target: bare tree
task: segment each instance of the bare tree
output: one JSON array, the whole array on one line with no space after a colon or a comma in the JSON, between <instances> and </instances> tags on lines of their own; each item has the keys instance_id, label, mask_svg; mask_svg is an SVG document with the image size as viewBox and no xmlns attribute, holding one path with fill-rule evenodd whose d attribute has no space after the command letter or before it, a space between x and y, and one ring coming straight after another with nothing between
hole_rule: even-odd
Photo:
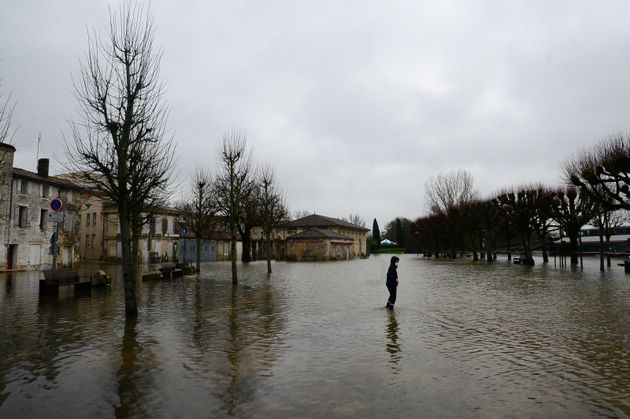
<instances>
[{"instance_id":1,"label":"bare tree","mask_svg":"<svg viewBox=\"0 0 630 419\"><path fill-rule=\"evenodd\" d=\"M509 219L515 231L521 237L523 252L522 263L526 265L535 265L532 255L532 247L531 238L532 234L536 232L538 227L538 204L540 195L544 192L542 185L525 185L504 190L498 193L495 199L496 204Z\"/></svg>"},{"instance_id":2,"label":"bare tree","mask_svg":"<svg viewBox=\"0 0 630 419\"><path fill-rule=\"evenodd\" d=\"M621 134L616 134L602 141L590 150L583 151L563 165L563 174L567 182L581 188L600 204L609 209L630 209L630 138L625 137Z\"/></svg>"},{"instance_id":3,"label":"bare tree","mask_svg":"<svg viewBox=\"0 0 630 419\"><path fill-rule=\"evenodd\" d=\"M581 228L589 222L595 216L598 211L598 207L591 197L583 189L579 189L571 185L557 191L554 196L553 217L558 223L560 227L567 235L569 239L571 265L578 265L578 256L579 240Z\"/></svg>"},{"instance_id":4,"label":"bare tree","mask_svg":"<svg viewBox=\"0 0 630 419\"><path fill-rule=\"evenodd\" d=\"M261 223L260 217L259 198L260 193L259 188L259 184L257 180L258 174L252 171L250 176L243 186L240 201L242 218L238 225L238 231L241 238L242 248L241 261L247 263L252 260L252 230Z\"/></svg>"},{"instance_id":5,"label":"bare tree","mask_svg":"<svg viewBox=\"0 0 630 419\"><path fill-rule=\"evenodd\" d=\"M610 239L616 229L624 224L629 218L629 214L627 210L615 210L607 209L605 206L597 205L598 212L591 221L593 225L599 229L600 247L600 271L604 271L604 251L606 251L606 265L609 269L611 266L611 260L610 249L611 251Z\"/></svg>"},{"instance_id":6,"label":"bare tree","mask_svg":"<svg viewBox=\"0 0 630 419\"><path fill-rule=\"evenodd\" d=\"M110 11L109 31L105 40L96 34L89 36L89 47L85 60L81 65L80 79L75 84L75 93L83 112L83 122L71 124L72 141L66 144L66 152L71 166L83 175L85 181L115 203L118 210L122 251L126 316L131 317L138 315L135 284L138 258L138 239L141 227L157 208L165 202L173 168L174 148L172 140L166 136L167 108L162 100L163 84L159 81L160 53L155 53L153 48L154 28L148 9L127 2L116 12Z\"/></svg>"},{"instance_id":7,"label":"bare tree","mask_svg":"<svg viewBox=\"0 0 630 419\"><path fill-rule=\"evenodd\" d=\"M360 227L365 227L367 224L365 220L363 219L358 215L354 214L350 214L348 218L343 218L343 220Z\"/></svg>"},{"instance_id":8,"label":"bare tree","mask_svg":"<svg viewBox=\"0 0 630 419\"><path fill-rule=\"evenodd\" d=\"M185 201L179 205L182 215L183 220L195 235L196 241L196 268L198 275L200 271L201 247L203 237L212 231L216 223L215 210L212 193L213 179L209 171L202 168L197 168L194 173L191 179L188 194Z\"/></svg>"},{"instance_id":9,"label":"bare tree","mask_svg":"<svg viewBox=\"0 0 630 419\"><path fill-rule=\"evenodd\" d=\"M236 263L237 259L236 248L238 229L243 217L243 210L242 201L250 180L252 165L245 132L241 130L228 130L223 136L219 151L219 159L221 168L215 179L215 193L218 213L222 216L230 233L231 247L232 283L237 284L238 280Z\"/></svg>"},{"instance_id":10,"label":"bare tree","mask_svg":"<svg viewBox=\"0 0 630 419\"><path fill-rule=\"evenodd\" d=\"M271 239L271 235L274 228L280 223L287 219L288 213L283 195L279 192L274 173L270 167L266 167L261 170L259 181L260 185L259 189L260 193L259 201L260 207L260 215L261 223L265 240L265 251L267 262L267 270L268 274L272 274L271 261L272 254Z\"/></svg>"},{"instance_id":11,"label":"bare tree","mask_svg":"<svg viewBox=\"0 0 630 419\"><path fill-rule=\"evenodd\" d=\"M5 99L3 92L0 90L0 143L9 144L11 143L16 130L12 125L13 119L13 114L16 104L12 101L11 94L6 95ZM0 89L2 86L4 80L0 77Z\"/></svg>"},{"instance_id":12,"label":"bare tree","mask_svg":"<svg viewBox=\"0 0 630 419\"><path fill-rule=\"evenodd\" d=\"M451 207L463 204L477 198L478 194L474 188L474 181L471 175L465 170L452 171L446 174L440 174L435 177L430 177L425 183L425 194L427 202L426 204L429 210L434 213L445 212Z\"/></svg>"},{"instance_id":13,"label":"bare tree","mask_svg":"<svg viewBox=\"0 0 630 419\"><path fill-rule=\"evenodd\" d=\"M312 215L312 213L308 211L304 210L297 210L293 212L292 217L291 215L292 220L295 220L307 217L311 215Z\"/></svg>"}]
</instances>

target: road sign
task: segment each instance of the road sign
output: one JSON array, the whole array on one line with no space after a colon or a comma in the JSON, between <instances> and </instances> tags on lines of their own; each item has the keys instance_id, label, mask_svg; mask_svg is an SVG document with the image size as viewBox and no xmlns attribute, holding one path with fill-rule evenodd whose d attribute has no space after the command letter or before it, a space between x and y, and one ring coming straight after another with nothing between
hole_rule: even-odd
<instances>
[{"instance_id":1,"label":"road sign","mask_svg":"<svg viewBox=\"0 0 630 419\"><path fill-rule=\"evenodd\" d=\"M54 198L50 203L50 207L53 211L57 212L61 210L63 206L63 202L58 198Z\"/></svg>"},{"instance_id":2,"label":"road sign","mask_svg":"<svg viewBox=\"0 0 630 419\"><path fill-rule=\"evenodd\" d=\"M63 218L64 214L63 212L52 212L54 213L49 213L49 222L54 222L58 223L63 222Z\"/></svg>"},{"instance_id":3,"label":"road sign","mask_svg":"<svg viewBox=\"0 0 630 419\"><path fill-rule=\"evenodd\" d=\"M188 230L187 227L181 227L180 231L180 235L184 236L188 234Z\"/></svg>"}]
</instances>

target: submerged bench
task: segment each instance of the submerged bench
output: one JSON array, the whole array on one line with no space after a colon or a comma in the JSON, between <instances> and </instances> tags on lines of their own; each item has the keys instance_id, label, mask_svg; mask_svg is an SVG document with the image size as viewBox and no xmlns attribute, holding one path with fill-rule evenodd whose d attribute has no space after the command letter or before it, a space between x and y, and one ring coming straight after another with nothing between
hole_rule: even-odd
<instances>
[{"instance_id":1,"label":"submerged bench","mask_svg":"<svg viewBox=\"0 0 630 419\"><path fill-rule=\"evenodd\" d=\"M92 285L90 277L86 280L82 281L78 273L72 269L62 269L54 270L50 269L48 270L43 270L44 278L39 280L39 289L40 293L53 294L57 294L60 286L66 286L73 285L75 292L91 290Z\"/></svg>"},{"instance_id":2,"label":"submerged bench","mask_svg":"<svg viewBox=\"0 0 630 419\"><path fill-rule=\"evenodd\" d=\"M176 267L175 263L170 262L162 264L159 270L162 274L162 277L166 279L170 279L182 277L184 273L183 270Z\"/></svg>"}]
</instances>

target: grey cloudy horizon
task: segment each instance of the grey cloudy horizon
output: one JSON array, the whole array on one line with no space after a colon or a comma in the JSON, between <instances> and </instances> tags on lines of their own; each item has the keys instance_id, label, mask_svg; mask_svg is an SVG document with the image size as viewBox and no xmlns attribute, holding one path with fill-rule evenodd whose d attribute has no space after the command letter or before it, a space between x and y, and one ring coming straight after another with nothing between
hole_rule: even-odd
<instances>
[{"instance_id":1,"label":"grey cloudy horizon","mask_svg":"<svg viewBox=\"0 0 630 419\"><path fill-rule=\"evenodd\" d=\"M357 213L369 226L375 217L381 227L399 215L413 219L426 213L423 184L429 177L459 169L470 172L480 193L485 196L505 187L534 182L560 184L561 164L577 151L589 147L611 134L629 131L630 75L630 3L615 1L586 2L564 1L439 1L249 2L152 0L150 6L156 30L155 46L163 51L161 76L166 84L165 101L171 110L168 123L177 144L178 180L183 183L197 164L217 171L216 148L222 134L231 127L245 130L257 162L273 166L292 211L307 211L340 218ZM38 133L42 135L40 157L50 157L53 174L63 172L63 135L69 135L68 120L78 120L72 80L79 77L79 64L88 48L87 31L107 32L108 8L117 9L119 2L28 0L3 4L0 20L0 77L4 77L3 92L11 92L17 104L13 122L20 127L13 142L17 149L15 166L35 171Z\"/></svg>"}]
</instances>

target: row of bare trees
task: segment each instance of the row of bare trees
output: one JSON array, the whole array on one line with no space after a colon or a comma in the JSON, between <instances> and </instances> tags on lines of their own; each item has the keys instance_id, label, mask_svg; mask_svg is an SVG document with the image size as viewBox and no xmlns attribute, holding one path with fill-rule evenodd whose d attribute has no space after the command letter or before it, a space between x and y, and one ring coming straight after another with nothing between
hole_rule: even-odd
<instances>
[{"instance_id":1,"label":"row of bare trees","mask_svg":"<svg viewBox=\"0 0 630 419\"><path fill-rule=\"evenodd\" d=\"M132 2L126 2L116 11L111 11L107 35L102 36L95 32L89 35L88 50L80 68L80 76L75 82L75 94L83 114L80 120L70 123L72 137L66 141L66 153L69 167L98 193L115 203L119 214L126 316L137 316L136 280L138 276L140 235L143 227L166 205L172 191L175 150L173 138L167 130L168 108L163 100L164 86L159 76L161 53L153 47L155 29L148 8ZM283 198L279 192L271 169L254 170L243 131L234 130L226 132L219 150L219 168L213 178L207 170L200 169L193 176L191 194L183 206L187 224L200 240L219 224L229 231L232 250L232 281L237 282L236 259L236 240L239 234L246 250L253 225L262 225L269 246L271 229L286 213ZM4 141L7 135L12 108L4 104L0 109L0 133ZM201 260L197 243L197 263Z\"/></svg>"},{"instance_id":2,"label":"row of bare trees","mask_svg":"<svg viewBox=\"0 0 630 419\"><path fill-rule=\"evenodd\" d=\"M627 198L630 193L626 177L630 172L630 140L615 136L599 144L590 151L583 152L563 166L563 174L567 182L564 186L551 187L540 184L532 184L506 188L487 198L480 198L474 187L472 177L464 171L458 171L428 179L425 185L429 214L412 222L409 229L419 238L423 253L453 257L464 251L471 252L474 260L484 259L490 262L496 259L497 248L503 249L510 260L514 247L519 247L523 264L535 264L532 255L533 240L537 241L542 252L543 262L548 262L548 244L552 233L568 237L571 265L578 264L581 228L590 223L600 228L600 269L604 269L604 247L609 248L611 234L626 218L617 210L630 208Z\"/></svg>"},{"instance_id":3,"label":"row of bare trees","mask_svg":"<svg viewBox=\"0 0 630 419\"><path fill-rule=\"evenodd\" d=\"M184 222L195 235L197 243L196 268L200 270L201 244L204 238L208 238L217 231L225 231L230 235L232 280L234 284L238 282L236 244L239 237L242 242L242 262L251 261L251 250L252 232L255 227L261 227L264 239L268 274L272 274L271 261L272 252L271 248L272 232L276 226L287 219L288 212L284 197L279 187L274 171L269 167L256 168L253 162L251 152L248 148L246 134L240 130L229 130L224 134L218 151L219 166L214 177L208 169L197 169L191 180L188 196L179 204Z\"/></svg>"}]
</instances>

